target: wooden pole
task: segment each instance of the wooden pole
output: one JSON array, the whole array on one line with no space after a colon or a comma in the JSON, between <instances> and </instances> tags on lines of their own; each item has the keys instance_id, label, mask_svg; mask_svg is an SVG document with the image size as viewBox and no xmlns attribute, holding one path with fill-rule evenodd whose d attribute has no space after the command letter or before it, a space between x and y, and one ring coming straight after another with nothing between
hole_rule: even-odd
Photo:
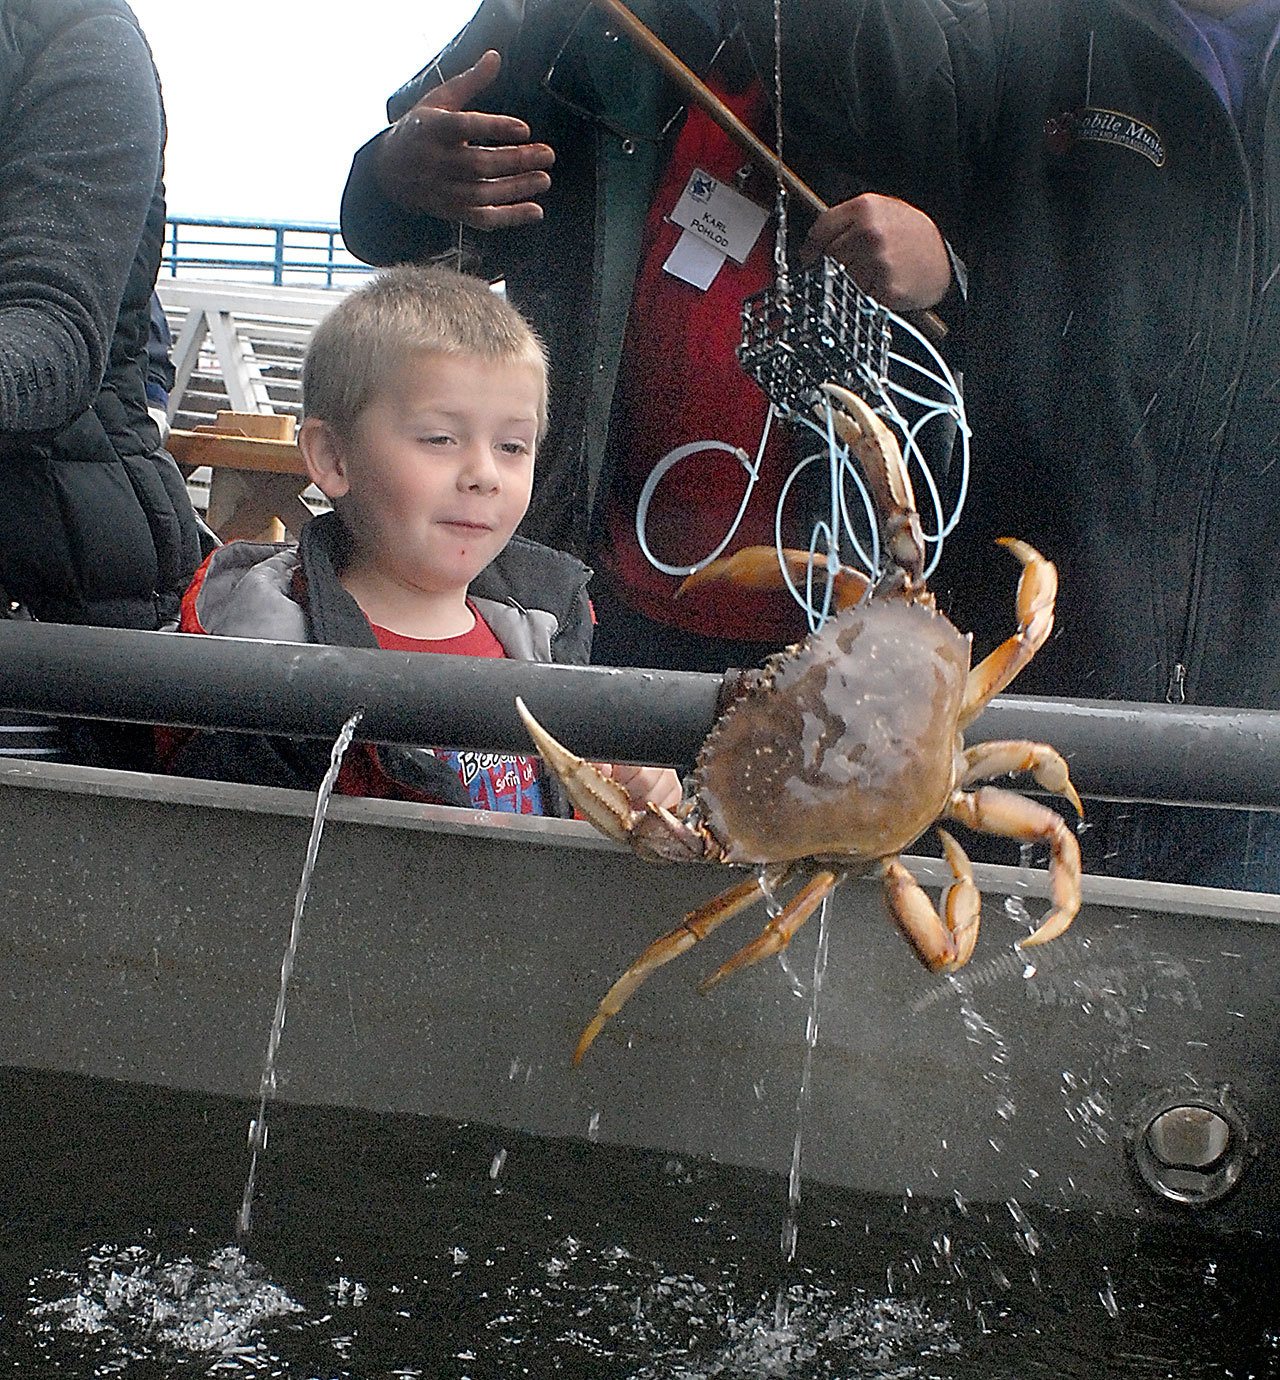
<instances>
[{"instance_id":1,"label":"wooden pole","mask_svg":"<svg viewBox=\"0 0 1280 1380\"><path fill-rule=\"evenodd\" d=\"M670 78L689 102L705 112L761 170L780 181L790 194L818 215L829 209L826 203L734 114L678 56L619 0L590 0L598 9L612 19ZM935 312L927 311L906 314L936 345L947 335L947 327Z\"/></svg>"}]
</instances>

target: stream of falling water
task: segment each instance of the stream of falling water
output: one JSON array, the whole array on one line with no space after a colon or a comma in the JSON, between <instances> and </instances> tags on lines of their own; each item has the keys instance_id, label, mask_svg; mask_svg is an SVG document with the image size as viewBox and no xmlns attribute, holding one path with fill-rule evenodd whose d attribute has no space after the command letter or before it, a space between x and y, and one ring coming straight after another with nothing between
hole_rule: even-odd
<instances>
[{"instance_id":1,"label":"stream of falling water","mask_svg":"<svg viewBox=\"0 0 1280 1380\"><path fill-rule=\"evenodd\" d=\"M788 1181L788 1203L782 1225L780 1247L784 1264L790 1265L795 1257L798 1235L798 1213L801 1196L801 1176L802 1148L805 1114L809 1100L813 1059L819 1033L820 999L828 962L829 934L829 917L828 900L824 899L820 908L818 940L815 952L805 1039L806 1045L800 1084L797 1097L795 1131ZM775 1302L775 1328L787 1327L789 1311L787 1285L784 1281L778 1287Z\"/></svg>"},{"instance_id":2,"label":"stream of falling water","mask_svg":"<svg viewBox=\"0 0 1280 1380\"><path fill-rule=\"evenodd\" d=\"M290 933L281 964L281 981L265 1054L257 1116L250 1122L249 1133L250 1165L237 1221L237 1235L243 1238L249 1234L259 1154L267 1145L266 1109L276 1087L276 1059L284 1027L288 990L295 963L303 915L329 804L343 759L364 711L359 707L343 725L333 746L327 771L318 790L311 831L295 899Z\"/></svg>"}]
</instances>

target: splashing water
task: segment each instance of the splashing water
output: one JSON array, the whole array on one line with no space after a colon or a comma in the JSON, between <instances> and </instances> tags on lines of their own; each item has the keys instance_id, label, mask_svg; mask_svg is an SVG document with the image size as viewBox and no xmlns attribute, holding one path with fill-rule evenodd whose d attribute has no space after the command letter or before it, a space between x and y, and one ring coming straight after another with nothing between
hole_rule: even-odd
<instances>
[{"instance_id":1,"label":"splashing water","mask_svg":"<svg viewBox=\"0 0 1280 1380\"><path fill-rule=\"evenodd\" d=\"M1113 1319L1118 1319L1120 1312L1120 1307L1115 1295L1114 1285L1109 1270L1104 1265L1104 1286L1099 1292L1099 1298L1108 1314Z\"/></svg>"},{"instance_id":2,"label":"splashing water","mask_svg":"<svg viewBox=\"0 0 1280 1380\"><path fill-rule=\"evenodd\" d=\"M276 1061L285 1021L288 988L295 964L302 920L329 804L343 759L365 710L358 708L342 727L331 751L329 766L318 790L311 831L296 895L289 938L281 963L281 982L268 1039L261 1079L258 1112L249 1129L250 1165L236 1226L237 1234L242 1238L249 1233L259 1153L266 1148L268 1133L265 1110L276 1089Z\"/></svg>"},{"instance_id":3,"label":"splashing water","mask_svg":"<svg viewBox=\"0 0 1280 1380\"><path fill-rule=\"evenodd\" d=\"M96 1374L120 1373L132 1362L164 1353L175 1357L213 1358L214 1371L226 1364L255 1369L265 1365L270 1356L259 1335L263 1322L302 1311L302 1306L271 1281L233 1245L215 1251L203 1265L185 1255L170 1257L139 1245L94 1247L84 1252L82 1268L49 1270L28 1285L35 1296L55 1294L31 1308L29 1316L35 1331L93 1336L100 1361Z\"/></svg>"},{"instance_id":4,"label":"splashing water","mask_svg":"<svg viewBox=\"0 0 1280 1380\"><path fill-rule=\"evenodd\" d=\"M1005 898L1004 909L1007 915L1029 931L1033 931L1036 925L1026 903L1025 896L1030 887L1031 875L1032 845L1024 842L1019 848L1019 866L1017 883L1018 891Z\"/></svg>"},{"instance_id":5,"label":"splashing water","mask_svg":"<svg viewBox=\"0 0 1280 1380\"><path fill-rule=\"evenodd\" d=\"M1041 1251L1042 1239L1027 1213L1017 1199L1011 1197L1006 1202L1006 1206L1016 1226L1015 1239L1028 1256L1036 1256Z\"/></svg>"},{"instance_id":6,"label":"splashing water","mask_svg":"<svg viewBox=\"0 0 1280 1380\"><path fill-rule=\"evenodd\" d=\"M846 1306L834 1305L830 1291L795 1285L785 1295L785 1319L781 1324L763 1308L738 1316L730 1314L722 1320L723 1339L716 1345L701 1347L702 1354L668 1357L660 1365L646 1364L635 1380L766 1380L770 1377L802 1379L814 1375L923 1376L915 1361L946 1358L959 1349L943 1324L936 1323L919 1304L882 1299ZM860 1367L856 1372L830 1368L826 1358L835 1353Z\"/></svg>"},{"instance_id":7,"label":"splashing water","mask_svg":"<svg viewBox=\"0 0 1280 1380\"><path fill-rule=\"evenodd\" d=\"M269 1376L295 1380L583 1375L599 1380L987 1380L998 1377L1225 1380L1280 1376L1274 1309L1258 1286L1274 1260L1275 1238L1221 1237L1184 1219L1157 1226L1033 1203L957 1205L916 1195L905 1217L896 1201L805 1182L805 1250L790 1270L781 1329L776 1318L779 1177L661 1156L420 1117L386 1118L331 1108L290 1109L289 1213L254 1235L257 1263L226 1247L228 1174L208 1170L208 1150L245 1125L242 1106L144 1089L70 1094L80 1083L30 1091L31 1110L48 1107L57 1129L42 1131L16 1095L31 1075L10 1073L0 1081L4 1104L31 1133L5 1148L29 1198L0 1234L0 1375L71 1380ZM150 1128L158 1148L123 1167L115 1152L140 1125ZM501 1196L486 1172L499 1144L509 1148ZM83 1148L66 1132L71 1108L95 1129ZM102 1244L81 1250L86 1226ZM1110 1282L1116 1316L1102 1296Z\"/></svg>"},{"instance_id":8,"label":"splashing water","mask_svg":"<svg viewBox=\"0 0 1280 1380\"><path fill-rule=\"evenodd\" d=\"M770 920L776 920L783 912L783 906L777 899L770 880L770 868L765 864L760 864L756 870L756 874L764 905Z\"/></svg>"}]
</instances>

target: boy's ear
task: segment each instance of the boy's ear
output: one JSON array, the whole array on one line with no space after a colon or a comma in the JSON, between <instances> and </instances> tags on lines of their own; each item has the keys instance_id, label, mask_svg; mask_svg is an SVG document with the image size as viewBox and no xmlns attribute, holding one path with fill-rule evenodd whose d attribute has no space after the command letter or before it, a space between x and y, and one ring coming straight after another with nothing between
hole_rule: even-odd
<instances>
[{"instance_id":1,"label":"boy's ear","mask_svg":"<svg viewBox=\"0 0 1280 1380\"><path fill-rule=\"evenodd\" d=\"M346 449L331 425L319 418L306 418L297 433L297 444L302 455L309 479L331 500L344 496L349 490L350 484Z\"/></svg>"}]
</instances>

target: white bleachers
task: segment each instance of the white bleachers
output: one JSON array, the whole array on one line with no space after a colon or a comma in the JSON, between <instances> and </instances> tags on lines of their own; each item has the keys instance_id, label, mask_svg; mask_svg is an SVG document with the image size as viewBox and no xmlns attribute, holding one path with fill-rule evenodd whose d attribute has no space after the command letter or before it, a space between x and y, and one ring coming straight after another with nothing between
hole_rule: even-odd
<instances>
[{"instance_id":1,"label":"white bleachers","mask_svg":"<svg viewBox=\"0 0 1280 1380\"><path fill-rule=\"evenodd\" d=\"M173 358L177 377L168 412L173 425L187 429L213 421L218 410L251 411L301 414L301 360L313 328L343 296L343 289L324 290L161 278L156 287L174 336Z\"/></svg>"},{"instance_id":2,"label":"white bleachers","mask_svg":"<svg viewBox=\"0 0 1280 1380\"><path fill-rule=\"evenodd\" d=\"M320 289L161 278L156 287L174 338L173 357L176 375L168 410L172 426L186 430L213 423L218 411L301 414L301 363L314 326L343 298L344 288ZM188 475L188 487L195 505L202 513L208 508L210 471L205 466ZM315 511L327 505L319 491L311 487L301 495Z\"/></svg>"}]
</instances>

